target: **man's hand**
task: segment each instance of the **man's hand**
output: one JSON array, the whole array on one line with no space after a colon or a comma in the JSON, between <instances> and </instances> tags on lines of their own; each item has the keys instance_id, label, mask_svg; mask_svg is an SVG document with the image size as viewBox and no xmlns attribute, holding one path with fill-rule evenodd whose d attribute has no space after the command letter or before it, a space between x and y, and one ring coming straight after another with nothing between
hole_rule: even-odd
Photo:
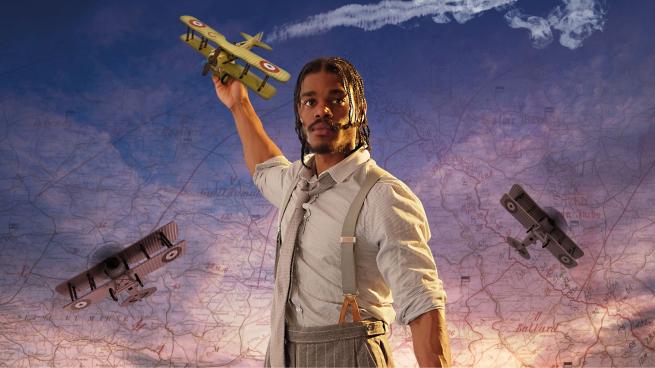
<instances>
[{"instance_id":1,"label":"man's hand","mask_svg":"<svg viewBox=\"0 0 655 368\"><path fill-rule=\"evenodd\" d=\"M230 77L227 78L226 84L222 84L218 76L212 75L215 91L221 102L229 109L233 116L243 149L245 161L251 176L254 174L256 165L265 161L275 156L282 155L282 152L267 134L249 99L247 89L241 82Z\"/></svg>"},{"instance_id":2,"label":"man's hand","mask_svg":"<svg viewBox=\"0 0 655 368\"><path fill-rule=\"evenodd\" d=\"M450 367L452 363L450 347L448 334L445 317L445 311L442 309L435 309L421 315L409 323L412 335L413 345L414 350L417 361L420 367Z\"/></svg>"},{"instance_id":3,"label":"man's hand","mask_svg":"<svg viewBox=\"0 0 655 368\"><path fill-rule=\"evenodd\" d=\"M249 96L246 87L240 82L231 77L227 77L227 81L226 84L221 83L220 78L216 75L212 75L212 79L214 84L216 93L219 99L226 107L232 111L239 103L245 102L249 102Z\"/></svg>"}]
</instances>

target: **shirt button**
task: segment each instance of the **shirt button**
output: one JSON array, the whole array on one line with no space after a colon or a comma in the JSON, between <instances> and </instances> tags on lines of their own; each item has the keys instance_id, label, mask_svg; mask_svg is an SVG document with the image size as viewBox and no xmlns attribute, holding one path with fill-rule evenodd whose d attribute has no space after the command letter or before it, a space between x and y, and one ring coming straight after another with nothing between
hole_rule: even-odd
<instances>
[{"instance_id":1,"label":"shirt button","mask_svg":"<svg viewBox=\"0 0 655 368\"><path fill-rule=\"evenodd\" d=\"M303 310L300 306L296 305L295 308L296 312L301 313L302 313Z\"/></svg>"}]
</instances>

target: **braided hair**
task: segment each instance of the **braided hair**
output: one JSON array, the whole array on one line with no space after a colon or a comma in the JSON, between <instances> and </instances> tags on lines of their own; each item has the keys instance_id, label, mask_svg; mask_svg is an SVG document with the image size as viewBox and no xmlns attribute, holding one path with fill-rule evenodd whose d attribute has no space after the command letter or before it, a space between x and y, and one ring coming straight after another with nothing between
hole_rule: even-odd
<instances>
[{"instance_id":1,"label":"braided hair","mask_svg":"<svg viewBox=\"0 0 655 368\"><path fill-rule=\"evenodd\" d=\"M360 147L365 146L371 153L370 134L366 114L366 100L364 94L364 87L362 78L353 65L345 59L338 57L323 57L311 61L306 64L299 73L294 93L295 130L301 143L301 162L306 168L311 169L305 164L304 155L310 152L309 145L304 134L302 123L300 119L299 110L300 93L302 83L307 75L323 71L335 74L341 79L342 84L347 92L350 109L349 112L349 121L347 125L353 125L357 127L357 143L355 148L346 155L347 156L358 150Z\"/></svg>"}]
</instances>

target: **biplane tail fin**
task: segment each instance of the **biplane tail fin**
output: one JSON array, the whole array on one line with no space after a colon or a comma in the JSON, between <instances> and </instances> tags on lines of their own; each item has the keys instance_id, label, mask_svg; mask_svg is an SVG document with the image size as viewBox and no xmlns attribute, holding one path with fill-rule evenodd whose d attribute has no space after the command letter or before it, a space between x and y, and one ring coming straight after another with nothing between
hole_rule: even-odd
<instances>
[{"instance_id":1,"label":"biplane tail fin","mask_svg":"<svg viewBox=\"0 0 655 368\"><path fill-rule=\"evenodd\" d=\"M272 47L262 41L263 33L264 32L259 32L254 36L250 36L249 34L242 32L240 32L241 36L247 41L245 42L251 42L253 46L257 46L266 50L271 51L272 51Z\"/></svg>"}]
</instances>

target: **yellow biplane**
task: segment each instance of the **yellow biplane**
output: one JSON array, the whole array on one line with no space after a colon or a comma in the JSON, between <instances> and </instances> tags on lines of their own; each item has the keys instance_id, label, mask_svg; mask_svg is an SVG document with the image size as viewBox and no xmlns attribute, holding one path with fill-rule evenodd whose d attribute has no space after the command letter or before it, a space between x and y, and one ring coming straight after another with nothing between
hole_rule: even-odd
<instances>
[{"instance_id":1,"label":"yellow biplane","mask_svg":"<svg viewBox=\"0 0 655 368\"><path fill-rule=\"evenodd\" d=\"M272 48L261 40L263 33L252 36L242 32L245 41L233 44L228 41L224 36L193 16L180 16L181 21L187 26L187 33L180 35L181 40L201 53L208 60L203 68L202 74L206 75L210 71L221 78L221 82L225 83L228 76L235 78L267 100L276 93L276 88L267 83L270 76L281 82L287 82L290 77L289 73L267 60L249 50L255 45L270 51ZM263 79L249 71L252 66L266 74ZM236 62L239 58L246 63L244 67ZM209 41L215 44L215 47L209 45Z\"/></svg>"}]
</instances>

